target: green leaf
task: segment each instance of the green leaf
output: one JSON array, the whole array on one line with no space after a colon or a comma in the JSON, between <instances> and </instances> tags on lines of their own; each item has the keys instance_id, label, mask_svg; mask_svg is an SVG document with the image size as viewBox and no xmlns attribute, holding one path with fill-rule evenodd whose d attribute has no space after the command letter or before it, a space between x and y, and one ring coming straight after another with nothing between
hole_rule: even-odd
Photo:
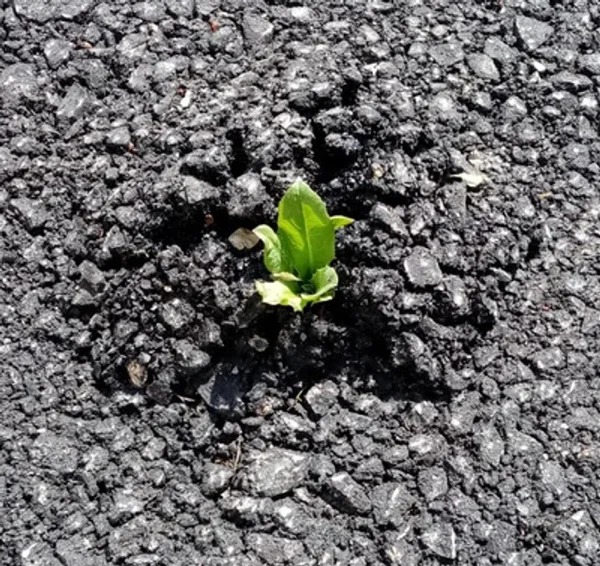
<instances>
[{"instance_id":1,"label":"green leaf","mask_svg":"<svg viewBox=\"0 0 600 566\"><path fill-rule=\"evenodd\" d=\"M264 244L264 262L274 281L270 282L256 281L256 287L264 302L271 305L291 306L295 311L301 311L309 304L332 300L338 284L338 275L329 264L335 257L335 231L352 223L353 219L343 216L329 216L324 203L320 198L307 184L299 180L290 186L280 201L278 211L278 232L265 225L258 226L253 232Z\"/></svg>"},{"instance_id":2,"label":"green leaf","mask_svg":"<svg viewBox=\"0 0 600 566\"><path fill-rule=\"evenodd\" d=\"M306 304L298 294L297 294L284 283L280 281L268 282L260 281L256 281L256 288L264 303L271 305L291 306L296 311L302 311Z\"/></svg>"},{"instance_id":3,"label":"green leaf","mask_svg":"<svg viewBox=\"0 0 600 566\"><path fill-rule=\"evenodd\" d=\"M256 281L256 288L264 303L276 306L289 306L298 312L302 311L309 304L314 303L314 304L331 300L338 285L338 277L336 271L331 267L327 266L318 270L311 279L311 283L315 289L315 293L306 293L298 294L293 287L295 281L288 283L281 281L266 282L262 281Z\"/></svg>"},{"instance_id":4,"label":"green leaf","mask_svg":"<svg viewBox=\"0 0 600 566\"><path fill-rule=\"evenodd\" d=\"M280 239L273 229L267 225L260 225L253 230L254 234L264 243L264 265L270 273L290 272L287 259L283 251Z\"/></svg>"},{"instance_id":5,"label":"green leaf","mask_svg":"<svg viewBox=\"0 0 600 566\"><path fill-rule=\"evenodd\" d=\"M335 290L338 284L339 280L337 273L334 268L327 266L316 271L311 281L313 284L317 293L322 294L332 290Z\"/></svg>"},{"instance_id":6,"label":"green leaf","mask_svg":"<svg viewBox=\"0 0 600 566\"><path fill-rule=\"evenodd\" d=\"M301 296L304 301L315 303L330 300L333 298L335 290L338 284L338 277L335 269L329 266L317 270L311 280L312 285L314 286L315 292L311 294L302 294Z\"/></svg>"},{"instance_id":7,"label":"green leaf","mask_svg":"<svg viewBox=\"0 0 600 566\"><path fill-rule=\"evenodd\" d=\"M320 198L307 184L299 180L289 187L279 204L278 213L278 234L283 252L289 259L295 273L302 279L308 281L317 270L328 265L333 260L335 253L335 240L333 223L329 217L324 203ZM289 271L287 268L278 271Z\"/></svg>"},{"instance_id":8,"label":"green leaf","mask_svg":"<svg viewBox=\"0 0 600 566\"><path fill-rule=\"evenodd\" d=\"M339 215L334 216L330 217L333 226L336 231L340 229L353 223L354 219L345 216Z\"/></svg>"}]
</instances>

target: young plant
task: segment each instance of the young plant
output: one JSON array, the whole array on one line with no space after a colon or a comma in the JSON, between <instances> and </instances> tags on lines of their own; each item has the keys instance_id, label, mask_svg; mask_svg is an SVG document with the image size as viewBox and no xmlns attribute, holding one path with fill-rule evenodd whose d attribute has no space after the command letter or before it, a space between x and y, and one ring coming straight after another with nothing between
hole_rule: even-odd
<instances>
[{"instance_id":1,"label":"young plant","mask_svg":"<svg viewBox=\"0 0 600 566\"><path fill-rule=\"evenodd\" d=\"M264 264L274 280L269 282L256 281L256 289L266 304L289 306L296 311L301 311L309 304L331 300L338 284L338 277L334 268L329 265L335 256L335 231L352 223L353 219L343 216L329 216L324 203L318 195L304 182L297 180L287 189L278 206L277 232L267 225L260 225L252 231L264 244Z\"/></svg>"}]
</instances>

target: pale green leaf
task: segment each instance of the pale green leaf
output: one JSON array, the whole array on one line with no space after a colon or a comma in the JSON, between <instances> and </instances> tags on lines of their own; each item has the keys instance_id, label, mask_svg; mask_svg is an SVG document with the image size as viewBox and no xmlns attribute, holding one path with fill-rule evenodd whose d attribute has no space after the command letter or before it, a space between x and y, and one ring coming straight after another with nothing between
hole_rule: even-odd
<instances>
[{"instance_id":1,"label":"pale green leaf","mask_svg":"<svg viewBox=\"0 0 600 566\"><path fill-rule=\"evenodd\" d=\"M330 217L333 226L336 231L340 229L353 223L354 219L345 216L339 215L334 216Z\"/></svg>"},{"instance_id":2,"label":"pale green leaf","mask_svg":"<svg viewBox=\"0 0 600 566\"><path fill-rule=\"evenodd\" d=\"M301 294L302 299L308 303L313 303L326 301L332 299L338 284L338 277L336 271L332 267L328 266L316 271L311 280L311 282L315 290L313 294Z\"/></svg>"},{"instance_id":3,"label":"pale green leaf","mask_svg":"<svg viewBox=\"0 0 600 566\"><path fill-rule=\"evenodd\" d=\"M301 311L309 304L314 304L331 300L338 285L338 275L332 267L327 266L318 270L311 279L311 283L315 291L312 293L306 293L298 294L293 287L295 281L288 283L281 281L266 282L262 281L256 281L256 288L264 303L271 305L290 306L296 311Z\"/></svg>"},{"instance_id":4,"label":"pale green leaf","mask_svg":"<svg viewBox=\"0 0 600 566\"><path fill-rule=\"evenodd\" d=\"M290 271L287 259L283 251L280 239L273 229L267 225L260 225L252 231L264 244L264 264L268 271L272 273L288 272Z\"/></svg>"},{"instance_id":5,"label":"pale green leaf","mask_svg":"<svg viewBox=\"0 0 600 566\"><path fill-rule=\"evenodd\" d=\"M310 302L312 304L316 304L324 302L330 301L334 298L334 294L332 291L331 293L327 293L311 299Z\"/></svg>"},{"instance_id":6,"label":"pale green leaf","mask_svg":"<svg viewBox=\"0 0 600 566\"><path fill-rule=\"evenodd\" d=\"M334 226L328 215L324 202L308 185L298 180L289 187L279 204L278 213L278 234L283 252L289 259L295 273L302 279L306 281L319 269L326 266L333 260L335 253L334 247L335 243ZM287 268L278 271L289 271Z\"/></svg>"},{"instance_id":7,"label":"pale green leaf","mask_svg":"<svg viewBox=\"0 0 600 566\"><path fill-rule=\"evenodd\" d=\"M284 283L280 281L267 282L261 281L256 281L256 288L264 303L275 306L279 305L292 307L296 311L302 311L306 303L302 300L303 299Z\"/></svg>"},{"instance_id":8,"label":"pale green leaf","mask_svg":"<svg viewBox=\"0 0 600 566\"><path fill-rule=\"evenodd\" d=\"M318 270L317 270L311 280L317 293L323 293L336 288L339 281L337 273L334 268L327 266Z\"/></svg>"},{"instance_id":9,"label":"pale green leaf","mask_svg":"<svg viewBox=\"0 0 600 566\"><path fill-rule=\"evenodd\" d=\"M274 280L285 282L301 282L302 280L298 277L291 273L287 272L282 272L278 273L273 273L272 276Z\"/></svg>"}]
</instances>

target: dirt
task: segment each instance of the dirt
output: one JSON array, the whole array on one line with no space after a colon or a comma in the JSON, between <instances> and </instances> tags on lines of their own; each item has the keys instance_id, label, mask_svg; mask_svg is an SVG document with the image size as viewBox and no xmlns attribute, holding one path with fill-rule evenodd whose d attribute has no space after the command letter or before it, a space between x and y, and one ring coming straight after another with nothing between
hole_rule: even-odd
<instances>
[{"instance_id":1,"label":"dirt","mask_svg":"<svg viewBox=\"0 0 600 566\"><path fill-rule=\"evenodd\" d=\"M26 566L186 565L235 566L597 565L600 558L600 276L598 91L600 86L600 10L594 1L317 1L163 0L100 3L66 0L0 0L0 412L0 564ZM275 222L277 200L298 176L320 193L331 213L355 217L355 224L339 232L335 265L341 282L334 300L297 313L260 304L253 281L267 277L258 248L239 251L227 239L237 229Z\"/></svg>"}]
</instances>

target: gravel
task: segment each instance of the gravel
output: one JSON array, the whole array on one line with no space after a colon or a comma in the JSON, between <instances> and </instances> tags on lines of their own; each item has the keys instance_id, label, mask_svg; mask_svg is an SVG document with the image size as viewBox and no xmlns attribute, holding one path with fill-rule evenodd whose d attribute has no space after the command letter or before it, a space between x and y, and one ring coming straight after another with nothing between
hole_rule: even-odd
<instances>
[{"instance_id":1,"label":"gravel","mask_svg":"<svg viewBox=\"0 0 600 566\"><path fill-rule=\"evenodd\" d=\"M447 564L597 565L600 546L598 531L600 368L599 197L598 78L600 72L596 6L588 2L308 2L246 3L236 0L155 0L95 3L88 0L13 0L0 9L0 318L0 564L31 566L135 564L409 566ZM341 281L335 299L299 315L258 303L253 281L267 277L258 247L237 249L228 240L233 232L276 221L276 206L289 182L301 176L321 194L331 212L356 218L337 238L335 265Z\"/></svg>"}]
</instances>

